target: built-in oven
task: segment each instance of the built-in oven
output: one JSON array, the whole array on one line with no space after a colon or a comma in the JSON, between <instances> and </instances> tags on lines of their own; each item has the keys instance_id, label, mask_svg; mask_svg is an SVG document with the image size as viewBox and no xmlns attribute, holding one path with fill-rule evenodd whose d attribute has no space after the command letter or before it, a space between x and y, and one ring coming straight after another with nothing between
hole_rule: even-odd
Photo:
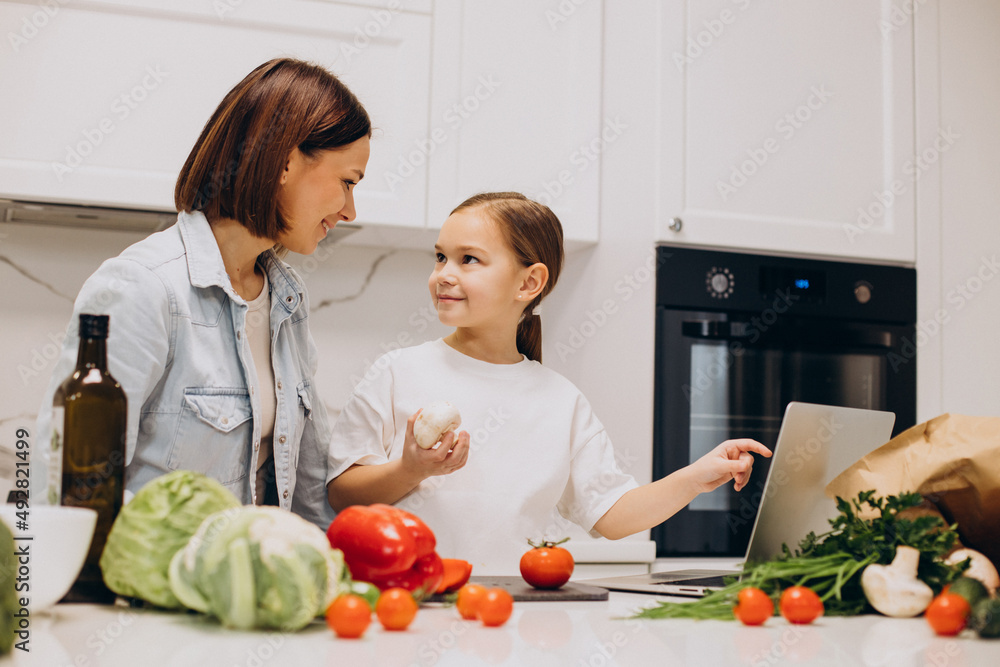
<instances>
[{"instance_id":1,"label":"built-in oven","mask_svg":"<svg viewBox=\"0 0 1000 667\"><path fill-rule=\"evenodd\" d=\"M654 480L685 466L729 438L749 437L773 449L786 404L796 401L892 411L896 416L894 434L916 423L916 272L910 268L662 246L658 248L655 371ZM694 499L687 507L653 530L658 556L744 556L770 461L757 456L749 484L737 494L730 483Z\"/></svg>"}]
</instances>

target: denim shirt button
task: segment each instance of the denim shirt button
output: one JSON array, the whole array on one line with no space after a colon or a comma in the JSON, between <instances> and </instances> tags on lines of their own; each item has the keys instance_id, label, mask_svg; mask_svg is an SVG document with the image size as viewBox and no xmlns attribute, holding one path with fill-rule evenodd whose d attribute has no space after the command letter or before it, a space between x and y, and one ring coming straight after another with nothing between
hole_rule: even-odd
<instances>
[{"instance_id":1,"label":"denim shirt button","mask_svg":"<svg viewBox=\"0 0 1000 667\"><path fill-rule=\"evenodd\" d=\"M241 338L241 333L239 330L236 332L236 336L239 341Z\"/></svg>"},{"instance_id":2,"label":"denim shirt button","mask_svg":"<svg viewBox=\"0 0 1000 667\"><path fill-rule=\"evenodd\" d=\"M288 498L288 492L289 491L285 490L282 495L283 498L286 499Z\"/></svg>"},{"instance_id":3,"label":"denim shirt button","mask_svg":"<svg viewBox=\"0 0 1000 667\"><path fill-rule=\"evenodd\" d=\"M286 298L286 302L290 304L294 302L294 297L290 296L289 296L287 297Z\"/></svg>"},{"instance_id":4,"label":"denim shirt button","mask_svg":"<svg viewBox=\"0 0 1000 667\"><path fill-rule=\"evenodd\" d=\"M283 435L278 438L279 445L280 444L284 444L286 441L286 436Z\"/></svg>"},{"instance_id":5,"label":"denim shirt button","mask_svg":"<svg viewBox=\"0 0 1000 667\"><path fill-rule=\"evenodd\" d=\"M259 448L259 442L255 442L254 445L254 449L256 452Z\"/></svg>"},{"instance_id":6,"label":"denim shirt button","mask_svg":"<svg viewBox=\"0 0 1000 667\"><path fill-rule=\"evenodd\" d=\"M282 388L282 382L279 380L278 379L276 386L278 390L281 390Z\"/></svg>"}]
</instances>

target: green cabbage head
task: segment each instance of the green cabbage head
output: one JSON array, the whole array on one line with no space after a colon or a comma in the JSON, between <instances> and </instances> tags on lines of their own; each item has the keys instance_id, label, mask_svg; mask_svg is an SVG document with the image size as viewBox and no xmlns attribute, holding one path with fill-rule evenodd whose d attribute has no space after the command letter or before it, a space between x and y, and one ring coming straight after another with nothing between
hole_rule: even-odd
<instances>
[{"instance_id":1,"label":"green cabbage head","mask_svg":"<svg viewBox=\"0 0 1000 667\"><path fill-rule=\"evenodd\" d=\"M141 598L163 608L183 608L170 588L168 574L170 561L174 554L185 545L207 516L221 510L240 506L238 499L218 482L202 474L190 471L175 471L152 480L140 489L129 503L122 508L112 527L99 562L105 583L113 591L122 595Z\"/></svg>"},{"instance_id":2,"label":"green cabbage head","mask_svg":"<svg viewBox=\"0 0 1000 667\"><path fill-rule=\"evenodd\" d=\"M241 629L262 628L295 631L307 625L316 617L323 614L334 597L347 586L347 574L341 552L331 548L325 534L315 525L296 515L275 507L245 506L213 514L206 519L184 549L175 554L170 565L170 585L177 598L191 609L216 616L225 626Z\"/></svg>"}]
</instances>

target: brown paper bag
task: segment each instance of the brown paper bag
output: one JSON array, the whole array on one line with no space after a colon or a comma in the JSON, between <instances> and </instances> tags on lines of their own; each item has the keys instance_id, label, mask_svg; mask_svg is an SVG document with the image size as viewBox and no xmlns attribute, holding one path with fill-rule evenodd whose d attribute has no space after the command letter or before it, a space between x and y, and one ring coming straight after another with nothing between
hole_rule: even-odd
<instances>
[{"instance_id":1,"label":"brown paper bag","mask_svg":"<svg viewBox=\"0 0 1000 667\"><path fill-rule=\"evenodd\" d=\"M861 459L830 482L825 489L829 497L855 498L860 491L875 489L877 497L909 491L917 491L935 505L948 523L956 523L962 544L985 554L996 564L1000 564L1000 418L944 414L907 430Z\"/></svg>"}]
</instances>

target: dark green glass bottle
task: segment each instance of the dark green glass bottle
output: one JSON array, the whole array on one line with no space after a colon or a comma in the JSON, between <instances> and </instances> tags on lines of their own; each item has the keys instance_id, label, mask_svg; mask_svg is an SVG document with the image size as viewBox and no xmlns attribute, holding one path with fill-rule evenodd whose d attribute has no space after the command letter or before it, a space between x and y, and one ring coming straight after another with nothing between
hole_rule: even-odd
<instances>
[{"instance_id":1,"label":"dark green glass bottle","mask_svg":"<svg viewBox=\"0 0 1000 667\"><path fill-rule=\"evenodd\" d=\"M125 393L119 384L108 372L106 346L109 322L109 316L81 314L79 318L80 341L76 368L55 393L53 405L53 447L62 448L60 504L95 509L98 515L95 533L81 573L64 600L69 601L113 603L115 596L104 584L99 565L99 560L112 525L123 505L127 406Z\"/></svg>"}]
</instances>

